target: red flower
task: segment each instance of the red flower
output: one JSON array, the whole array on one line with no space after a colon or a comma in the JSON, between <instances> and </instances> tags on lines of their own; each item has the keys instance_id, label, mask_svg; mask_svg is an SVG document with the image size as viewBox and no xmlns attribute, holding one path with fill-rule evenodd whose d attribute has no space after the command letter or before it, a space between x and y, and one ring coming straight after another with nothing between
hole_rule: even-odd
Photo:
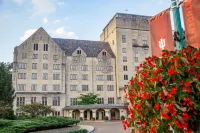
<instances>
[{"instance_id":1,"label":"red flower","mask_svg":"<svg viewBox=\"0 0 200 133\"><path fill-rule=\"evenodd\" d=\"M141 73L144 78L148 77L148 74L144 72Z\"/></svg>"},{"instance_id":2,"label":"red flower","mask_svg":"<svg viewBox=\"0 0 200 133\"><path fill-rule=\"evenodd\" d=\"M168 114L162 113L160 113L162 118L165 119L170 120L171 118Z\"/></svg>"},{"instance_id":3,"label":"red flower","mask_svg":"<svg viewBox=\"0 0 200 133\"><path fill-rule=\"evenodd\" d=\"M189 87L188 89L188 92L189 94L193 92L192 91Z\"/></svg>"},{"instance_id":4,"label":"red flower","mask_svg":"<svg viewBox=\"0 0 200 133\"><path fill-rule=\"evenodd\" d=\"M188 87L191 85L190 82L186 81L188 82L185 82L185 86Z\"/></svg>"},{"instance_id":5,"label":"red flower","mask_svg":"<svg viewBox=\"0 0 200 133\"><path fill-rule=\"evenodd\" d=\"M169 76L174 75L178 73L174 70L170 69L168 71L168 75L171 75Z\"/></svg>"},{"instance_id":6,"label":"red flower","mask_svg":"<svg viewBox=\"0 0 200 133\"><path fill-rule=\"evenodd\" d=\"M158 111L160 108L160 104L155 104L154 109Z\"/></svg>"},{"instance_id":7,"label":"red flower","mask_svg":"<svg viewBox=\"0 0 200 133\"><path fill-rule=\"evenodd\" d=\"M177 90L177 88L171 88L170 94L171 93L172 95L176 94Z\"/></svg>"},{"instance_id":8,"label":"red flower","mask_svg":"<svg viewBox=\"0 0 200 133\"><path fill-rule=\"evenodd\" d=\"M150 128L148 129L150 133L157 133L157 129L155 128Z\"/></svg>"},{"instance_id":9,"label":"red flower","mask_svg":"<svg viewBox=\"0 0 200 133\"><path fill-rule=\"evenodd\" d=\"M187 121L188 121L190 117L191 116L186 113L182 113L183 119Z\"/></svg>"},{"instance_id":10,"label":"red flower","mask_svg":"<svg viewBox=\"0 0 200 133\"><path fill-rule=\"evenodd\" d=\"M179 120L174 120L175 125L176 123L177 128L182 128L181 123L180 124Z\"/></svg>"},{"instance_id":11,"label":"red flower","mask_svg":"<svg viewBox=\"0 0 200 133\"><path fill-rule=\"evenodd\" d=\"M194 132L190 129L186 130L184 130L184 133L190 133Z\"/></svg>"}]
</instances>

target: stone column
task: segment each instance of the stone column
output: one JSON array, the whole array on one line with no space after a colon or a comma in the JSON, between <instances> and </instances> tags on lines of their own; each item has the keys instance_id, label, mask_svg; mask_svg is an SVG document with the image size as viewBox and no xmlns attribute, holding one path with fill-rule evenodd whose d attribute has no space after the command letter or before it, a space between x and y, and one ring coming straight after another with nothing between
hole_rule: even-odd
<instances>
[{"instance_id":1,"label":"stone column","mask_svg":"<svg viewBox=\"0 0 200 133\"><path fill-rule=\"evenodd\" d=\"M69 117L73 118L72 117L72 111L70 109L69 113Z\"/></svg>"},{"instance_id":2,"label":"stone column","mask_svg":"<svg viewBox=\"0 0 200 133\"><path fill-rule=\"evenodd\" d=\"M85 110L80 110L80 117L82 117L84 121L84 111Z\"/></svg>"},{"instance_id":3,"label":"stone column","mask_svg":"<svg viewBox=\"0 0 200 133\"><path fill-rule=\"evenodd\" d=\"M92 119L93 117L96 121L96 109L93 109L92 112Z\"/></svg>"},{"instance_id":4,"label":"stone column","mask_svg":"<svg viewBox=\"0 0 200 133\"><path fill-rule=\"evenodd\" d=\"M102 120L102 111L97 112L99 113L99 120Z\"/></svg>"},{"instance_id":5,"label":"stone column","mask_svg":"<svg viewBox=\"0 0 200 133\"><path fill-rule=\"evenodd\" d=\"M90 120L90 110L88 110L87 113L87 120Z\"/></svg>"},{"instance_id":6,"label":"stone column","mask_svg":"<svg viewBox=\"0 0 200 133\"><path fill-rule=\"evenodd\" d=\"M109 117L108 118L109 121L111 118L110 109L105 109L105 116Z\"/></svg>"}]
</instances>

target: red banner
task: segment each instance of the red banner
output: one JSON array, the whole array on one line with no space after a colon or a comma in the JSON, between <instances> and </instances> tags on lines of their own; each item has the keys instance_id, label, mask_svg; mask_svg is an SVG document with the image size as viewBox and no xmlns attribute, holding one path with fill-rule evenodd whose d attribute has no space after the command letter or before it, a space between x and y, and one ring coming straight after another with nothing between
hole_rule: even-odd
<instances>
[{"instance_id":1,"label":"red banner","mask_svg":"<svg viewBox=\"0 0 200 133\"><path fill-rule=\"evenodd\" d=\"M159 58L162 54L162 50L166 50L173 51L174 49L173 39L172 30L171 22L170 17L170 10L168 9L155 16L150 19L149 18L150 30L151 43L152 55L154 56L158 56Z\"/></svg>"},{"instance_id":2,"label":"red banner","mask_svg":"<svg viewBox=\"0 0 200 133\"><path fill-rule=\"evenodd\" d=\"M200 48L200 0L185 0L183 3L182 7L183 13L184 22L185 26L186 43L188 45L194 46L192 47Z\"/></svg>"}]
</instances>

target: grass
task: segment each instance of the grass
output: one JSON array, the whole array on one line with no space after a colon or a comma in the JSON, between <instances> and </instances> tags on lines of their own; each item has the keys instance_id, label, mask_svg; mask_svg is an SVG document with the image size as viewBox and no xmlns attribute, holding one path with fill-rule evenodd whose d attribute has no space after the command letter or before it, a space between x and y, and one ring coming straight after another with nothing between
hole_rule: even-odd
<instances>
[{"instance_id":1,"label":"grass","mask_svg":"<svg viewBox=\"0 0 200 133\"><path fill-rule=\"evenodd\" d=\"M76 124L80 122L79 120L71 119L73 118L56 117L37 117L39 118L35 118L20 120L8 120L0 119L0 133L24 133L32 131L37 131L42 130L53 129L58 128L67 127L71 125Z\"/></svg>"}]
</instances>

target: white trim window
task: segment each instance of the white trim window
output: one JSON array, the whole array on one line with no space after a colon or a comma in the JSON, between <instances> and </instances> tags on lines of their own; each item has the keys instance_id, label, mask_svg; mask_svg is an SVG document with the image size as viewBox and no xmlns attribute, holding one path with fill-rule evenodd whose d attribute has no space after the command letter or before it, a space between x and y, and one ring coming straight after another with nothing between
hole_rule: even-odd
<instances>
[{"instance_id":1,"label":"white trim window","mask_svg":"<svg viewBox=\"0 0 200 133\"><path fill-rule=\"evenodd\" d=\"M71 85L70 87L70 91L77 91L78 90L78 86L76 85Z\"/></svg>"}]
</instances>

